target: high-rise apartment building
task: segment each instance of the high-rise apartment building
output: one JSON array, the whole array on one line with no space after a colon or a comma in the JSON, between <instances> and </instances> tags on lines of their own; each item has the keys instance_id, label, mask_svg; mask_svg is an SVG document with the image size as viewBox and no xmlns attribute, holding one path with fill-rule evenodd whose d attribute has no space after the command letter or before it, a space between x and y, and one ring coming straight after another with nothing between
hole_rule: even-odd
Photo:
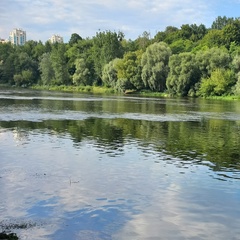
<instances>
[{"instance_id":1,"label":"high-rise apartment building","mask_svg":"<svg viewBox=\"0 0 240 240\"><path fill-rule=\"evenodd\" d=\"M12 30L14 31L10 32L9 39L10 42L15 45L24 45L26 42L26 31L24 31L21 29L14 29Z\"/></svg>"},{"instance_id":2,"label":"high-rise apartment building","mask_svg":"<svg viewBox=\"0 0 240 240\"><path fill-rule=\"evenodd\" d=\"M62 37L58 35L55 35L55 34L48 40L52 43L58 43L56 42L60 43L63 43L63 37Z\"/></svg>"}]
</instances>

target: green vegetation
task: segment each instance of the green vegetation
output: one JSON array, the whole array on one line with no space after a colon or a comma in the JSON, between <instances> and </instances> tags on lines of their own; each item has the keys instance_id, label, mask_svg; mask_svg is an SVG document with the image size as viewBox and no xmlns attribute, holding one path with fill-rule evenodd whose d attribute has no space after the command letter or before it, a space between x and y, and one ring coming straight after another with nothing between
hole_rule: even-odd
<instances>
[{"instance_id":1,"label":"green vegetation","mask_svg":"<svg viewBox=\"0 0 240 240\"><path fill-rule=\"evenodd\" d=\"M134 40L126 40L123 32L99 31L94 37L84 39L76 33L72 33L69 43L60 43L52 44L33 41L29 41L23 46L14 46L4 43L0 43L0 85L6 84L15 86L72 91L96 92L148 92L154 92L163 95L169 94L173 96L199 96L203 97L226 96L240 96L240 20L236 18L230 18L218 16L209 29L202 24L184 24L179 28L172 26L167 26L165 30L157 32L153 39L147 31Z\"/></svg>"},{"instance_id":2,"label":"green vegetation","mask_svg":"<svg viewBox=\"0 0 240 240\"><path fill-rule=\"evenodd\" d=\"M99 86L78 86L70 85L72 86L66 85L58 85L60 86L54 85L35 85L31 86L32 89L41 90L61 91L72 92L81 92L98 93L114 93L117 91L112 88L105 87Z\"/></svg>"}]
</instances>

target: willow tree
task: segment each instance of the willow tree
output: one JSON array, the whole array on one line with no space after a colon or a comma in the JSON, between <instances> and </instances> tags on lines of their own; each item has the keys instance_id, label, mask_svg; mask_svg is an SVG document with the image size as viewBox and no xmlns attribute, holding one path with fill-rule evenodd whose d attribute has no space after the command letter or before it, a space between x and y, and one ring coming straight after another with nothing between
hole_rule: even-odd
<instances>
[{"instance_id":1,"label":"willow tree","mask_svg":"<svg viewBox=\"0 0 240 240\"><path fill-rule=\"evenodd\" d=\"M169 70L168 64L169 60L169 58L171 55L171 50L166 43L162 42L158 42L160 43L155 43L149 46L144 53L143 53L141 62L142 68L142 72L141 76L145 86L150 88L152 91L156 91L163 92L166 88L166 81Z\"/></svg>"},{"instance_id":2,"label":"willow tree","mask_svg":"<svg viewBox=\"0 0 240 240\"><path fill-rule=\"evenodd\" d=\"M200 72L198 66L198 65L195 59L195 55L191 53L179 53L181 54L172 55L170 58L169 63L170 71L166 82L167 88L170 93L174 95L185 96L189 94L190 94L190 89L191 91L192 89L191 94L193 94L194 86L200 79Z\"/></svg>"},{"instance_id":3,"label":"willow tree","mask_svg":"<svg viewBox=\"0 0 240 240\"><path fill-rule=\"evenodd\" d=\"M115 88L118 79L117 74L117 65L120 60L121 59L116 58L115 59L106 64L105 65L102 72L102 79L103 83L105 86Z\"/></svg>"},{"instance_id":4,"label":"willow tree","mask_svg":"<svg viewBox=\"0 0 240 240\"><path fill-rule=\"evenodd\" d=\"M197 60L202 77L206 78L210 76L213 71L218 68L224 69L228 69L231 61L230 55L227 50L228 49L214 47L214 48L207 49L199 51L196 54L196 60Z\"/></svg>"}]
</instances>

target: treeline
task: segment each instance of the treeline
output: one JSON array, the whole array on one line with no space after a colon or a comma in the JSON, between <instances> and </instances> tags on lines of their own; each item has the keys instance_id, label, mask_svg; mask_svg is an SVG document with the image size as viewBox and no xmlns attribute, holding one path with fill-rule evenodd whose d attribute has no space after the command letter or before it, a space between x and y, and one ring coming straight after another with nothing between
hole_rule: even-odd
<instances>
[{"instance_id":1,"label":"treeline","mask_svg":"<svg viewBox=\"0 0 240 240\"><path fill-rule=\"evenodd\" d=\"M240 95L240 20L236 18L219 17L218 16L212 24L211 28L207 28L202 24L185 24L178 28L171 26L166 27L165 31L158 32L152 39L149 33L145 32L135 40L125 40L123 32L99 31L94 37L84 39L76 33L72 34L68 43L56 44L29 41L23 46L14 46L4 43L0 44L0 84L7 84L19 86L42 85L53 86L57 85L90 86L104 86L119 91L134 90L139 91L146 90L156 92L166 92L171 95L184 96L207 96Z\"/></svg>"}]
</instances>

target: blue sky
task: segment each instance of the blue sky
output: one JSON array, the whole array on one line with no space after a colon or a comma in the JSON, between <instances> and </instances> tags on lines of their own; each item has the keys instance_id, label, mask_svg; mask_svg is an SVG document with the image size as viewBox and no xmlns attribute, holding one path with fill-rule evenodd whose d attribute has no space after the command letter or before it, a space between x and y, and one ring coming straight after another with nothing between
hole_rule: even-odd
<instances>
[{"instance_id":1,"label":"blue sky","mask_svg":"<svg viewBox=\"0 0 240 240\"><path fill-rule=\"evenodd\" d=\"M150 32L152 37L159 31L163 31L168 26L174 26L179 28L183 24L204 24L209 28L217 16L240 17L240 0L151 0L153 1L145 0L0 0L0 38L7 39L12 28L21 28L27 32L27 40L46 41L54 34L59 34L64 38L64 42L68 42L72 33L77 33L84 38L94 36L98 30L102 31L107 30L124 32L126 39L135 39L145 31Z\"/></svg>"}]
</instances>

